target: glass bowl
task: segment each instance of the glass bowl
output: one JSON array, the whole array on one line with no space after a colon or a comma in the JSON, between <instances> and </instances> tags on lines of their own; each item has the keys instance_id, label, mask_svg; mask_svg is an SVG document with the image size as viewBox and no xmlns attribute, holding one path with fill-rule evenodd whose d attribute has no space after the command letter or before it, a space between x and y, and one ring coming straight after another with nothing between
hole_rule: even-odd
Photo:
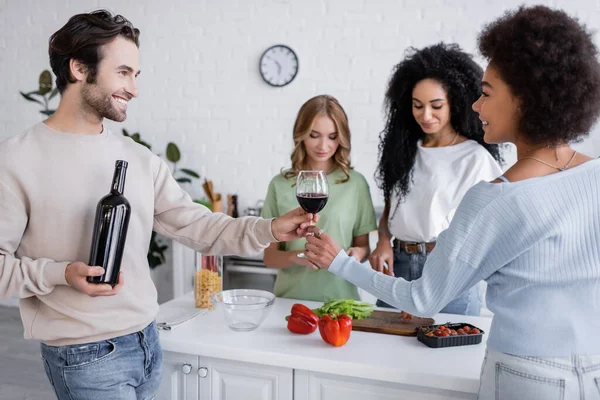
<instances>
[{"instance_id":1,"label":"glass bowl","mask_svg":"<svg viewBox=\"0 0 600 400\"><path fill-rule=\"evenodd\" d=\"M270 312L275 300L275 295L269 291L246 289L235 289L215 293L212 297L212 304L221 309L226 323L229 328L235 331L251 331L257 328L263 322Z\"/></svg>"}]
</instances>

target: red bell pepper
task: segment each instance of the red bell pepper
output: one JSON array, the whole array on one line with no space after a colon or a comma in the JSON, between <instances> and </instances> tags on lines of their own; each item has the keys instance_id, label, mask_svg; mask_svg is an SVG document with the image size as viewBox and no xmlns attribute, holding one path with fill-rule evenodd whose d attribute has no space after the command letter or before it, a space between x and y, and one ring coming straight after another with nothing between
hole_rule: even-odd
<instances>
[{"instance_id":1,"label":"red bell pepper","mask_svg":"<svg viewBox=\"0 0 600 400\"><path fill-rule=\"evenodd\" d=\"M352 328L352 321L350 317L344 314L339 315L333 314L326 314L319 319L319 331L323 340L327 343L337 347L344 345L349 339Z\"/></svg>"},{"instance_id":2,"label":"red bell pepper","mask_svg":"<svg viewBox=\"0 0 600 400\"><path fill-rule=\"evenodd\" d=\"M308 334L313 332L317 329L319 321L318 317L312 310L300 303L295 303L291 310L291 314L288 318L288 322L287 327L291 332L299 334Z\"/></svg>"}]
</instances>

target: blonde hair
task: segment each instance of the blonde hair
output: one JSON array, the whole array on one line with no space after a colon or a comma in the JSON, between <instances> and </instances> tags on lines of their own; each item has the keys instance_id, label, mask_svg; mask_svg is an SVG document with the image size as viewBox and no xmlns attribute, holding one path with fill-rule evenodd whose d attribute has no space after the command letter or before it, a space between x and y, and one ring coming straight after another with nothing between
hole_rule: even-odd
<instances>
[{"instance_id":1,"label":"blonde hair","mask_svg":"<svg viewBox=\"0 0 600 400\"><path fill-rule=\"evenodd\" d=\"M310 99L302 105L297 115L293 130L294 149L291 155L292 168L283 173L282 171L283 176L288 179L294 178L306 166L307 153L303 142L310 134L317 118L321 116L327 116L334 122L339 140L339 144L338 148L333 156L334 165L342 170L346 177L336 183L343 183L349 180L349 173L352 168L350 163L351 135L347 116L344 110L338 101L334 97L327 95L319 95Z\"/></svg>"}]
</instances>

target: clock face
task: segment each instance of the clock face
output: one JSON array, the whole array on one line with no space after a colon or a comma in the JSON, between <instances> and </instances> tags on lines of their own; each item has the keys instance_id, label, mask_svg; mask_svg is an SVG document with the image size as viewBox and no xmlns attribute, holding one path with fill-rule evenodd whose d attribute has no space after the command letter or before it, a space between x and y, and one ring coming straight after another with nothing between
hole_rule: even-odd
<instances>
[{"instance_id":1,"label":"clock face","mask_svg":"<svg viewBox=\"0 0 600 400\"><path fill-rule=\"evenodd\" d=\"M288 84L296 77L298 70L298 58L292 49L284 45L275 45L266 50L261 57L259 66L261 74L265 82L266 82L272 86L280 87Z\"/></svg>"}]
</instances>

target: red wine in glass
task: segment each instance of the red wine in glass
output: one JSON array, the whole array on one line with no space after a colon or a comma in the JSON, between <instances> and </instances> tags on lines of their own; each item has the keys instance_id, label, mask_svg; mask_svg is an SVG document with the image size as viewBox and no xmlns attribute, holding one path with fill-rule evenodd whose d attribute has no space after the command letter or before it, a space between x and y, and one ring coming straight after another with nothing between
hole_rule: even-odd
<instances>
[{"instance_id":1,"label":"red wine in glass","mask_svg":"<svg viewBox=\"0 0 600 400\"><path fill-rule=\"evenodd\" d=\"M324 208L327 203L328 199L328 195L321 193L303 193L296 196L298 202L303 209L308 213L316 214Z\"/></svg>"},{"instance_id":2,"label":"red wine in glass","mask_svg":"<svg viewBox=\"0 0 600 400\"><path fill-rule=\"evenodd\" d=\"M322 210L327 203L329 190L327 178L324 171L300 171L297 178L296 187L296 198L301 207L308 213L316 214ZM297 257L305 258L304 253L300 253Z\"/></svg>"}]
</instances>

